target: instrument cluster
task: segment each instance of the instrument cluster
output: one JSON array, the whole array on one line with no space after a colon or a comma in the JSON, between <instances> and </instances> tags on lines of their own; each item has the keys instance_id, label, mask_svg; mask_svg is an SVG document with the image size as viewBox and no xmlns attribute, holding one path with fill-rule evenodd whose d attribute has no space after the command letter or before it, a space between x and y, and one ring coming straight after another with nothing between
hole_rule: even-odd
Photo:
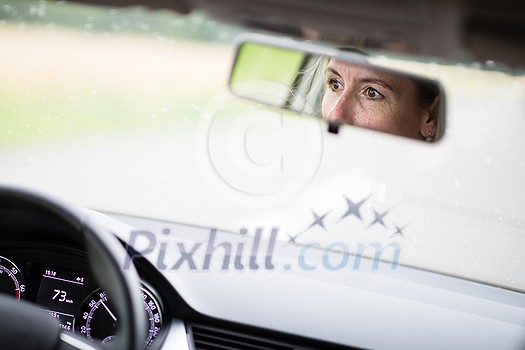
<instances>
[{"instance_id":1,"label":"instrument cluster","mask_svg":"<svg viewBox=\"0 0 525 350\"><path fill-rule=\"evenodd\" d=\"M40 249L31 249L25 250L20 247L16 249L0 249L0 293L9 295L18 300L26 300L37 304L42 310L58 321L58 325L64 332L71 332L99 344L106 344L115 339L119 325L119 317L112 305L114 300L107 292L98 286L96 280L87 267L85 256L82 252L71 250L60 251L59 246L52 249L45 249L41 245ZM147 320L145 347L152 345L162 329L163 309L159 299L151 286L142 281L140 294L144 308L144 316Z\"/></svg>"}]
</instances>

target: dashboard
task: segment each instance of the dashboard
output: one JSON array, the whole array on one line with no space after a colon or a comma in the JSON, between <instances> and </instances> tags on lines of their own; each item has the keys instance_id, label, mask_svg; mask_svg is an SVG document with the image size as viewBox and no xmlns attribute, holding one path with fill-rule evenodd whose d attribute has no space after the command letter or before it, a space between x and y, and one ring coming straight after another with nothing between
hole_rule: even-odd
<instances>
[{"instance_id":1,"label":"dashboard","mask_svg":"<svg viewBox=\"0 0 525 350\"><path fill-rule=\"evenodd\" d=\"M492 348L522 349L525 342L525 295L496 287L401 266L393 272L380 268L369 271L345 271L330 273L320 270L308 271L268 270L258 254L250 255L251 262L260 262L260 268L231 271L227 273L221 268L229 242L236 247L255 247L254 242L261 243L256 236L252 238L203 228L114 214L84 213L80 221L70 220L59 208L73 209L35 200L16 201L0 189L0 293L7 295L9 300L0 299L0 316L17 299L31 303L48 319L54 319L62 331L98 348L121 344L117 334L125 334L127 318L118 313L137 305L134 320L142 318L143 334L135 344L148 349L256 349L403 349L423 346L428 349L459 347L466 349ZM135 284L139 301L124 293L116 294L112 285L122 284L109 271L111 267L103 256L94 253L87 229L104 226L103 234L110 237L126 257L132 256L139 277ZM304 252L304 246L276 242L273 264L285 267ZM218 269L192 271L193 257L189 253L207 245L217 260L210 264ZM159 231L157 246L132 244L131 233ZM308 263L319 266L325 257L308 250ZM31 338L36 323L23 330ZM461 320L461 326L450 328L451 320ZM185 268L177 269L178 262L184 262Z\"/></svg>"},{"instance_id":2,"label":"dashboard","mask_svg":"<svg viewBox=\"0 0 525 350\"><path fill-rule=\"evenodd\" d=\"M184 277L184 272L167 273L153 264L150 259L136 251L122 235L126 227L139 227L144 221L134 222L135 218L110 216L82 208L78 208L24 191L0 188L0 292L9 298L0 298L0 320L4 311L12 308L9 304L18 305L16 300L34 305L38 314L55 320L62 340L63 334L68 334L96 348L113 348L120 343L118 337L123 334L129 336L125 331L126 319L116 310L126 310L130 305L131 300L115 298L113 285L124 284L113 279L120 277L110 273L111 268L100 253L95 253L93 238L100 234L111 237L115 244L114 249L121 244L123 253L132 260L139 279L139 284L140 307L135 314L142 313L144 322L142 346L149 349L171 348L180 350L201 349L230 349L242 344L242 348L273 349L354 349L349 347L318 339L244 322L228 317L218 317L192 306L186 299L220 290L221 286L236 287L226 282L214 283L214 273L198 273L189 275L212 283L196 290L191 282L176 286L171 279ZM237 315L251 315L251 309L244 306L241 300L233 305L206 297L214 305L228 308ZM179 227L171 231L185 232L191 240L200 234L201 228ZM35 333L41 333L34 321L24 327L25 336L39 339ZM166 223L147 221L145 223L150 229L157 225L165 228ZM114 265L125 275L126 265ZM186 287L190 287L192 294L185 297L179 292L187 292ZM1 337L11 335L8 331L3 333ZM256 286L247 280L246 285ZM127 297L121 290L120 296ZM2 346L7 345L3 339ZM118 227L110 227L116 223Z\"/></svg>"},{"instance_id":3,"label":"dashboard","mask_svg":"<svg viewBox=\"0 0 525 350\"><path fill-rule=\"evenodd\" d=\"M90 342L101 344L107 344L114 339L119 323L119 316L113 305L112 298L106 291L99 286L95 277L90 271L86 253L78 249L40 242L15 241L3 242L0 251L0 292L11 296L16 299L23 299L33 303L58 321L58 326L64 331L79 335ZM150 347L158 337L162 328L163 307L156 291L147 281L141 279L141 288L140 295L147 327L145 341L145 347Z\"/></svg>"}]
</instances>

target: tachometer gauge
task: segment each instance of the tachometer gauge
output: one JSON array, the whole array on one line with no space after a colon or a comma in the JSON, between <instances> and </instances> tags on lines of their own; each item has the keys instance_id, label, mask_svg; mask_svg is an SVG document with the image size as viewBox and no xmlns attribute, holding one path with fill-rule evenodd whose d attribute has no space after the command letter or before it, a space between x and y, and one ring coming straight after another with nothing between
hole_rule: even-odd
<instances>
[{"instance_id":1,"label":"tachometer gauge","mask_svg":"<svg viewBox=\"0 0 525 350\"><path fill-rule=\"evenodd\" d=\"M108 343L115 339L119 323L119 317L111 303L106 292L101 289L97 289L88 296L82 304L74 320L74 328L76 333L86 336L90 341L97 342L104 344ZM147 289L143 287L141 289L141 297L147 319L148 328L145 343L145 347L149 347L160 332L162 320L159 303Z\"/></svg>"},{"instance_id":2,"label":"tachometer gauge","mask_svg":"<svg viewBox=\"0 0 525 350\"><path fill-rule=\"evenodd\" d=\"M162 321L161 317L161 313L159 308L159 304L150 292L146 288L141 288L141 299L143 303L147 316L148 320L148 333L146 337L145 344L146 347L150 346L159 333Z\"/></svg>"},{"instance_id":3,"label":"tachometer gauge","mask_svg":"<svg viewBox=\"0 0 525 350\"><path fill-rule=\"evenodd\" d=\"M25 292L25 283L22 274L16 265L8 259L4 257L0 256L0 293L14 296L17 300L21 299Z\"/></svg>"}]
</instances>

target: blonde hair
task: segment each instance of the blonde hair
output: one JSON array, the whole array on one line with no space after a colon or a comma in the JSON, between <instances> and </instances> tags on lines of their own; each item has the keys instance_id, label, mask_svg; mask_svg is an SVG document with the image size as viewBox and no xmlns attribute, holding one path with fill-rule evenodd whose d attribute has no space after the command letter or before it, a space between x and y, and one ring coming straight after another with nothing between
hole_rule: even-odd
<instances>
[{"instance_id":1,"label":"blonde hair","mask_svg":"<svg viewBox=\"0 0 525 350\"><path fill-rule=\"evenodd\" d=\"M305 58L305 61L301 70L297 73L292 86L291 96L289 104L292 110L305 114L321 117L322 113L321 109L322 101L325 91L326 86L325 81L325 71L329 61L329 57L320 56L318 57L310 56Z\"/></svg>"}]
</instances>

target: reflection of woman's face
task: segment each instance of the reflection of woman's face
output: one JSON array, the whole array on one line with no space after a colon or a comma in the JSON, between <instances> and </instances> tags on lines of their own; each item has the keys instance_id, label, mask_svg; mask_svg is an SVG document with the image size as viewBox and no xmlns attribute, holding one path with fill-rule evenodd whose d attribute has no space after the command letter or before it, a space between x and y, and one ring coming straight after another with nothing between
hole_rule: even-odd
<instances>
[{"instance_id":1,"label":"reflection of woman's face","mask_svg":"<svg viewBox=\"0 0 525 350\"><path fill-rule=\"evenodd\" d=\"M418 106L415 91L415 83L410 79L370 69L359 65L331 60L325 73L326 89L322 102L322 109L323 117L329 120L416 138L422 138L420 131L422 121L426 116L423 109Z\"/></svg>"}]
</instances>

